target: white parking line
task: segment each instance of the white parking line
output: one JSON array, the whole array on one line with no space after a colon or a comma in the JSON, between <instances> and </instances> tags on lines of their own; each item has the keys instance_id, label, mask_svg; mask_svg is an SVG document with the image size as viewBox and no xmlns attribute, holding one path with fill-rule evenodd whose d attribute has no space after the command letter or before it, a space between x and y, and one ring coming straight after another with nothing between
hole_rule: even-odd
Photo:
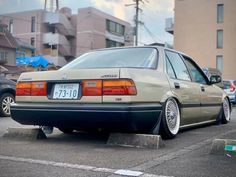
<instances>
[{"instance_id":1,"label":"white parking line","mask_svg":"<svg viewBox=\"0 0 236 177\"><path fill-rule=\"evenodd\" d=\"M22 162L32 164L48 165L56 167L70 168L75 169L88 171L97 172L110 173L116 175L126 176L145 177L171 177L169 176L162 176L151 174L144 173L139 171L135 171L123 169L117 169L103 168L99 168L92 166L75 164L59 162L43 160L32 159L30 158L25 158L10 156L0 155L0 160L7 160L17 162Z\"/></svg>"}]
</instances>

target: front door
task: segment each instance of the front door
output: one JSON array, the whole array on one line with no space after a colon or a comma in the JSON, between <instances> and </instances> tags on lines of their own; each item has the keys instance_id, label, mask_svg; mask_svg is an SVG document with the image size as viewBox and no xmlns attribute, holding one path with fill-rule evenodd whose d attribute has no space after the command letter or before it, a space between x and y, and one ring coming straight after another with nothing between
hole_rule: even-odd
<instances>
[{"instance_id":1,"label":"front door","mask_svg":"<svg viewBox=\"0 0 236 177\"><path fill-rule=\"evenodd\" d=\"M201 105L200 118L199 120L203 122L204 121L215 120L217 115L218 115L221 107L222 99L222 93L219 87L218 87L214 85L209 85L208 82L207 78L204 74L189 57L183 56L184 60L188 67L191 75L194 82L199 85Z\"/></svg>"}]
</instances>

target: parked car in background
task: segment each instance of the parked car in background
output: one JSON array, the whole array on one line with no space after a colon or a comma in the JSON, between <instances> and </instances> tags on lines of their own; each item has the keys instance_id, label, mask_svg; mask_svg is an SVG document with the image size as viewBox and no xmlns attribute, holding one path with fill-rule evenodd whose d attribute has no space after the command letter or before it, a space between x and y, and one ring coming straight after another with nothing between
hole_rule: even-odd
<instances>
[{"instance_id":1,"label":"parked car in background","mask_svg":"<svg viewBox=\"0 0 236 177\"><path fill-rule=\"evenodd\" d=\"M180 129L205 124L218 122L227 123L230 121L231 113L231 105L227 94L221 89L214 85L218 80L209 80L198 65L188 56L182 53L162 47L146 46L144 47L137 47L115 48L103 49L84 54L58 70L54 71L23 73L18 80L16 88L16 103L11 105L12 118L16 121L22 124L58 127L63 133L68 133L74 130L91 130L102 129L114 132L128 132L160 134L164 137L169 138L175 137Z\"/></svg>"},{"instance_id":2,"label":"parked car in background","mask_svg":"<svg viewBox=\"0 0 236 177\"><path fill-rule=\"evenodd\" d=\"M205 67L203 68L202 69L207 76L210 81L211 77L215 79L218 78L220 78L220 80L214 85L216 85L221 88L223 89L224 87L222 78L222 74L218 69L214 68ZM219 76L221 77L218 77Z\"/></svg>"},{"instance_id":3,"label":"parked car in background","mask_svg":"<svg viewBox=\"0 0 236 177\"><path fill-rule=\"evenodd\" d=\"M0 76L0 116L5 117L9 117L11 116L10 107L11 104L14 103L15 95L15 87L16 83L14 81L6 79L4 76Z\"/></svg>"},{"instance_id":4,"label":"parked car in background","mask_svg":"<svg viewBox=\"0 0 236 177\"><path fill-rule=\"evenodd\" d=\"M223 80L224 88L224 90L228 95L230 99L231 103L235 104L236 102L236 80Z\"/></svg>"}]
</instances>

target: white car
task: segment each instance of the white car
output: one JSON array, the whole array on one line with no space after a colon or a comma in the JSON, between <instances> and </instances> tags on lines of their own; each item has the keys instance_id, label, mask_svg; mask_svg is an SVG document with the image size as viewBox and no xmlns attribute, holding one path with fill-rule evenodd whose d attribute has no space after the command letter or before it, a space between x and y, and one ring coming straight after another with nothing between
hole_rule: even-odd
<instances>
[{"instance_id":1,"label":"white car","mask_svg":"<svg viewBox=\"0 0 236 177\"><path fill-rule=\"evenodd\" d=\"M162 47L149 47L138 47L116 48L104 49L90 52L81 56L57 71L23 73L18 80L16 88L16 103L11 106L12 118L18 122L24 124L56 127L66 133L76 130L91 130L102 129L117 132L128 132L160 134L167 138L172 138L177 135L179 129L202 124L206 124L218 122L226 123L230 122L231 110L229 99L225 92L213 84L221 80L215 80L209 81L207 77L195 62L188 56L182 53Z\"/></svg>"}]
</instances>

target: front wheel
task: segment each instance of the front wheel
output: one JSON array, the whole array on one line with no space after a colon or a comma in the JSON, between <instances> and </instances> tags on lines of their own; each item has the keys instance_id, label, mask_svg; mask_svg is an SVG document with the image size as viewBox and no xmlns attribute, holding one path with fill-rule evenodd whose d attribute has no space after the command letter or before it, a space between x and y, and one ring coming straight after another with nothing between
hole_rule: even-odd
<instances>
[{"instance_id":1,"label":"front wheel","mask_svg":"<svg viewBox=\"0 0 236 177\"><path fill-rule=\"evenodd\" d=\"M165 103L163 109L162 117L161 122L160 132L163 137L164 138L169 139L174 138L177 134L179 130L180 126L180 112L178 104L174 98L169 98Z\"/></svg>"},{"instance_id":2,"label":"front wheel","mask_svg":"<svg viewBox=\"0 0 236 177\"><path fill-rule=\"evenodd\" d=\"M222 111L223 109L222 113L222 117L221 121L223 124L227 124L230 120L231 116L231 109L230 104L227 98L224 98L222 106Z\"/></svg>"}]
</instances>

